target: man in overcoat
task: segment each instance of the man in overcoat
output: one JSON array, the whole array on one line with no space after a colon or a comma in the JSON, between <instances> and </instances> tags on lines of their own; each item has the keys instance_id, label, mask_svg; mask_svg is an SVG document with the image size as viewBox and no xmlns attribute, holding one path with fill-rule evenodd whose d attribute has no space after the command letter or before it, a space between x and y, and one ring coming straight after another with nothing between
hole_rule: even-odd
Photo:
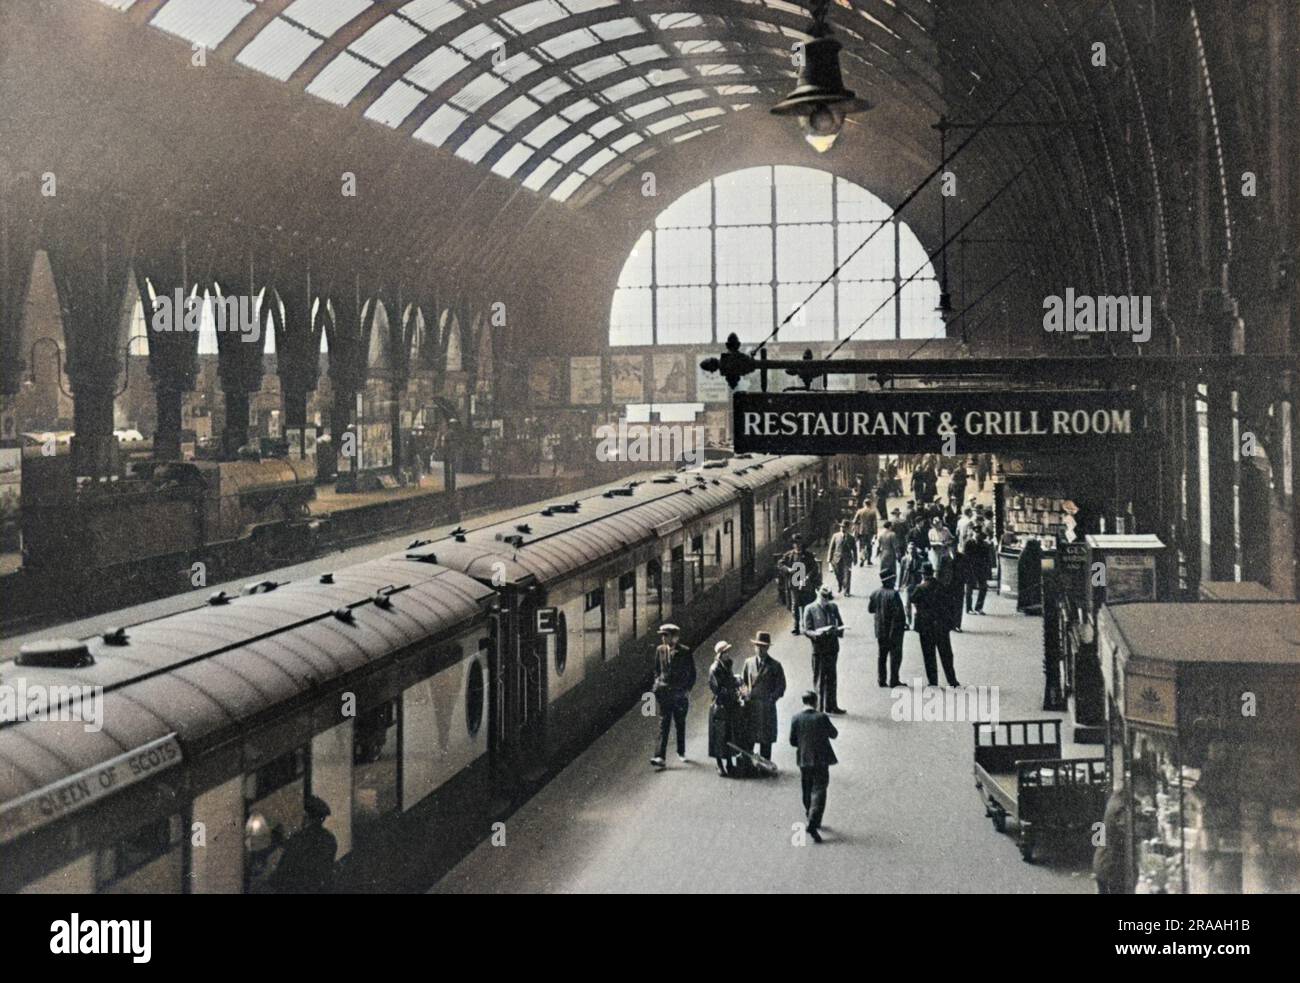
<instances>
[{"instance_id":1,"label":"man in overcoat","mask_svg":"<svg viewBox=\"0 0 1300 983\"><path fill-rule=\"evenodd\" d=\"M770 633L760 630L752 640L755 654L745 661L742 673L742 697L745 701L751 746L756 743L763 758L771 759L771 748L778 735L777 703L785 693L786 681L783 666L769 654L771 642Z\"/></svg>"},{"instance_id":2,"label":"man in overcoat","mask_svg":"<svg viewBox=\"0 0 1300 983\"><path fill-rule=\"evenodd\" d=\"M839 735L831 719L815 707L818 697L812 690L803 694L804 709L793 718L790 733L790 744L797 749L797 762L800 768L802 784L802 795L807 821L806 830L815 843L821 843L820 829L825 808L829 781L829 766L838 763L830 740Z\"/></svg>"}]
</instances>

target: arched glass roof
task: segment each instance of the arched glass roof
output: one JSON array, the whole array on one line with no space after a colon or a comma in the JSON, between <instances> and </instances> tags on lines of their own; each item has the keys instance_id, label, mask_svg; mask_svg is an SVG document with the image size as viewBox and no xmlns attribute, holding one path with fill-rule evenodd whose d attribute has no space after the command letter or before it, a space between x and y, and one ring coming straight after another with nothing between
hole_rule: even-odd
<instances>
[{"instance_id":1,"label":"arched glass roof","mask_svg":"<svg viewBox=\"0 0 1300 983\"><path fill-rule=\"evenodd\" d=\"M774 101L793 75L792 44L805 37L806 7L786 0L714 0L693 4L670 0L171 0L99 0L116 9L131 11L158 29L231 58L238 63L451 153L555 200L585 203L639 162L674 144L716 128L724 116ZM904 44L894 28L845 0L838 5L861 15L864 29ZM891 5L871 3L910 25L913 35L924 35L924 27ZM859 51L887 53L837 24L837 32L864 42Z\"/></svg>"}]
</instances>

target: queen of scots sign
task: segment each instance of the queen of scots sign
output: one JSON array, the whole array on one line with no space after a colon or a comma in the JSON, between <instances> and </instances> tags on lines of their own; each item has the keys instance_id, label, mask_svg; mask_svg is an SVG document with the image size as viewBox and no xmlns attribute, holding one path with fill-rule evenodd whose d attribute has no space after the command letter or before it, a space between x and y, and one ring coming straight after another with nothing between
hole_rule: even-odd
<instances>
[{"instance_id":1,"label":"queen of scots sign","mask_svg":"<svg viewBox=\"0 0 1300 983\"><path fill-rule=\"evenodd\" d=\"M733 400L735 446L736 452L842 454L941 452L949 453L1118 449L1146 433L1140 397L1136 392L1086 390L922 391L886 391L872 392L734 393Z\"/></svg>"}]
</instances>

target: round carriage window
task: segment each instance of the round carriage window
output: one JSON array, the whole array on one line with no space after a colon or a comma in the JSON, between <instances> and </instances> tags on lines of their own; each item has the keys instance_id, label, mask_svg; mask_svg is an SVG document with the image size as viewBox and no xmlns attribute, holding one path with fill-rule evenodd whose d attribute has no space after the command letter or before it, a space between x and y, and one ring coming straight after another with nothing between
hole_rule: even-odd
<instances>
[{"instance_id":1,"label":"round carriage window","mask_svg":"<svg viewBox=\"0 0 1300 983\"><path fill-rule=\"evenodd\" d=\"M467 690L467 726L470 736L475 736L481 727L483 714L485 684L482 663L477 659L473 659L470 663Z\"/></svg>"},{"instance_id":2,"label":"round carriage window","mask_svg":"<svg viewBox=\"0 0 1300 983\"><path fill-rule=\"evenodd\" d=\"M565 613L561 610L557 616L555 639L555 669L558 676L563 674L567 664L567 623Z\"/></svg>"}]
</instances>

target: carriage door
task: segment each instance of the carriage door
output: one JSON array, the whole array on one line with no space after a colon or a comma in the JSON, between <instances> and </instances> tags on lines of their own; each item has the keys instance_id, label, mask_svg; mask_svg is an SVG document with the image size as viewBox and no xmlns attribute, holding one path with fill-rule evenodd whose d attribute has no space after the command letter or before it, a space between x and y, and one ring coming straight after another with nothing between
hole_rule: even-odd
<instances>
[{"instance_id":1,"label":"carriage door","mask_svg":"<svg viewBox=\"0 0 1300 983\"><path fill-rule=\"evenodd\" d=\"M673 614L680 619L678 612L683 610L686 602L685 585L685 562L684 545L671 548L671 593Z\"/></svg>"},{"instance_id":2,"label":"carriage door","mask_svg":"<svg viewBox=\"0 0 1300 983\"><path fill-rule=\"evenodd\" d=\"M748 489L742 492L739 512L740 540L740 558L742 587L746 590L752 588L754 577L754 565L756 548L755 535L755 510L753 496Z\"/></svg>"},{"instance_id":3,"label":"carriage door","mask_svg":"<svg viewBox=\"0 0 1300 983\"><path fill-rule=\"evenodd\" d=\"M556 634L539 631L539 609L545 608L545 601L538 603L530 598L520 604L517 634L518 638L518 658L509 676L514 689L512 733L516 736L512 756L526 772L534 762L544 759L547 669L550 654L556 642ZM543 618L542 628L562 629Z\"/></svg>"}]
</instances>

